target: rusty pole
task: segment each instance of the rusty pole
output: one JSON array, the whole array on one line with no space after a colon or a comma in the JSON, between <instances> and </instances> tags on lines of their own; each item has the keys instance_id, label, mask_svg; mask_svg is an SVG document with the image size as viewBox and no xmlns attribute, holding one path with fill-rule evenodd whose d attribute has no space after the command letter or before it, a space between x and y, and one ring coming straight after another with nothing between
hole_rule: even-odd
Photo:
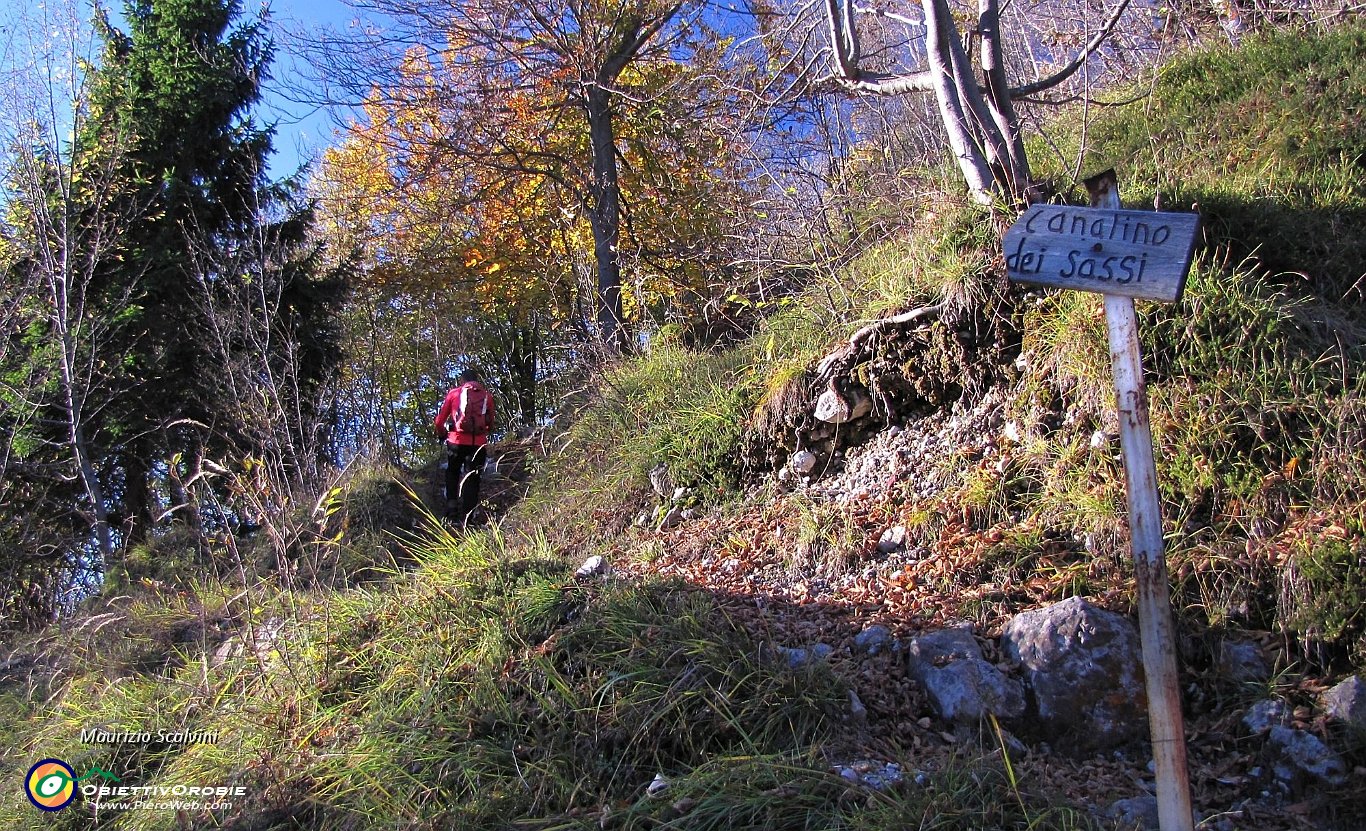
<instances>
[{"instance_id":1,"label":"rusty pole","mask_svg":"<svg viewBox=\"0 0 1366 831\"><path fill-rule=\"evenodd\" d=\"M1170 604L1169 578L1164 555L1161 512L1157 486L1147 392L1143 376L1134 301L1130 297L1106 294L1104 299L1126 477L1132 552L1135 562L1138 607L1151 739L1156 771L1157 796L1161 831L1192 831L1193 827L1181 700L1175 656L1175 640ZM1122 209L1114 170L1108 170L1086 180L1092 207L1116 210Z\"/></svg>"}]
</instances>

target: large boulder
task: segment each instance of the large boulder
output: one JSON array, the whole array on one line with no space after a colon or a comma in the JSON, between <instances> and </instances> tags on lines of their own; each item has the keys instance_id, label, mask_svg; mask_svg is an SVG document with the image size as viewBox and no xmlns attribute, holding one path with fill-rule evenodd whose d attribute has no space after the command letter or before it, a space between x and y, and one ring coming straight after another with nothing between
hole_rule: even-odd
<instances>
[{"instance_id":1,"label":"large boulder","mask_svg":"<svg viewBox=\"0 0 1366 831\"><path fill-rule=\"evenodd\" d=\"M985 660L975 638L966 627L956 627L927 634L912 640L908 647L910 674L920 683L937 715L947 721L959 724L973 724L989 714L1008 720L1017 718L1025 712L1024 686L1017 680L1009 678L993 665Z\"/></svg>"},{"instance_id":2,"label":"large boulder","mask_svg":"<svg viewBox=\"0 0 1366 831\"><path fill-rule=\"evenodd\" d=\"M1092 605L1081 598L1072 598L1046 608L1020 614L1006 624L1001 641L1002 650L1023 668L1031 694L1031 718L1024 727L1037 739L1049 741L1057 749L1082 754L1110 748L1147 735L1146 704L1139 634L1130 620Z\"/></svg>"}]
</instances>

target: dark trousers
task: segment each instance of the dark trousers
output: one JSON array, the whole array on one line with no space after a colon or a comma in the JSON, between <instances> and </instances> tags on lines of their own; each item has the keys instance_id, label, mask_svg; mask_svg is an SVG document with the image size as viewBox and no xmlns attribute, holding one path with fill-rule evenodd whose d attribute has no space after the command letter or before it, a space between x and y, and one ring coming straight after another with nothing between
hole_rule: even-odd
<instances>
[{"instance_id":1,"label":"dark trousers","mask_svg":"<svg viewBox=\"0 0 1366 831\"><path fill-rule=\"evenodd\" d=\"M449 518L462 522L466 521L477 505L479 497L480 481L480 472L484 464L485 456L485 445L461 445L447 444L448 454L448 462L445 491L446 497L446 512Z\"/></svg>"}]
</instances>

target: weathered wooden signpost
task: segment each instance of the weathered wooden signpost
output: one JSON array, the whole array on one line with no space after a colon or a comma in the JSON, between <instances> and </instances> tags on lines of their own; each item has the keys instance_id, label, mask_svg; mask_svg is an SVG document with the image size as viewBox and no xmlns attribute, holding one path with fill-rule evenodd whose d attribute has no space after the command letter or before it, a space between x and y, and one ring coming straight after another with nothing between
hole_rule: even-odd
<instances>
[{"instance_id":1,"label":"weathered wooden signpost","mask_svg":"<svg viewBox=\"0 0 1366 831\"><path fill-rule=\"evenodd\" d=\"M1116 393L1126 480L1151 737L1155 763L1160 826L1163 831L1191 831L1193 824L1170 601L1146 387L1142 373L1134 297L1173 303L1179 299L1190 267L1199 221L1197 215L1122 210L1113 169L1086 180L1092 203L1090 208L1049 205L1032 205L1005 234L1004 243L1008 275L1013 281L1103 294Z\"/></svg>"}]
</instances>

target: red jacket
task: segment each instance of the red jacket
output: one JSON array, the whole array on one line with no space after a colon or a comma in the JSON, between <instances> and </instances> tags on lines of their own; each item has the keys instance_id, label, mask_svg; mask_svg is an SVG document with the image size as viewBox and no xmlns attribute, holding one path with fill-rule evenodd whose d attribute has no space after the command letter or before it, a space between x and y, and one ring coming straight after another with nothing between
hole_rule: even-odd
<instances>
[{"instance_id":1,"label":"red jacket","mask_svg":"<svg viewBox=\"0 0 1366 831\"><path fill-rule=\"evenodd\" d=\"M450 390L445 397L435 420L435 426L439 436L444 434L446 443L454 445L483 445L487 443L488 433L468 433L452 429L446 432L446 425L448 421L453 423L464 410L464 406L471 392L482 392L485 403L487 417L484 424L491 426L494 421L494 404L492 396L482 384L472 381Z\"/></svg>"}]
</instances>

